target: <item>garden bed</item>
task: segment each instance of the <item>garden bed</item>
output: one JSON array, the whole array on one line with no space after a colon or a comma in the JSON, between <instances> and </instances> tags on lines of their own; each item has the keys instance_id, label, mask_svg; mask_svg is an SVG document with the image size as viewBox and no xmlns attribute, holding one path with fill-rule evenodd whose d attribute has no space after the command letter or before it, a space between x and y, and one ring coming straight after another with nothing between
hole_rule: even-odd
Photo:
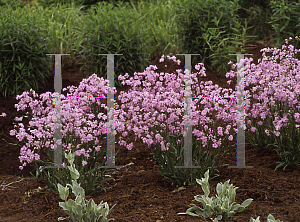
<instances>
[{"instance_id":1,"label":"garden bed","mask_svg":"<svg viewBox=\"0 0 300 222\"><path fill-rule=\"evenodd\" d=\"M194 200L194 196L204 194L199 184L177 188L162 180L160 173L150 155L152 149L137 139L131 151L116 144L116 152L120 147L120 151L116 157L116 166L125 166L125 168L108 173L114 179L105 183L104 187L109 188L106 193L102 193L92 199L98 204L103 200L111 206L116 204L108 218L115 218L115 222L138 222L147 221L151 222L170 221L205 221L201 218L196 218L186 215L176 215L180 212L186 212L192 202L200 207L202 205ZM252 151L252 147L246 145L246 166L253 166L255 168L233 169L226 166L219 169L219 176L210 182L210 197L216 194L216 186L219 182L223 183L229 179L231 183L237 187L236 203L240 204L248 198L253 198L252 202L245 210L229 221L249 221L251 217L255 218L260 215L261 221L265 221L270 212L275 218L288 222L297 221L300 216L299 190L300 186L299 170L294 170L287 167L284 172L280 169L274 171L280 158L275 151ZM58 217L64 217L68 216L58 204L61 200L58 192L48 191L40 177L38 182L28 172L35 174L35 169L30 165L21 170L18 168L20 164L18 157L20 153L20 148L25 144L21 142L15 146L16 138L9 135L10 130L14 129L13 125L15 116L21 117L23 113L17 112L13 105L19 102L14 98L8 98L0 97L1 108L0 113L6 113L7 117L0 120L0 129L4 129L0 136L0 186L0 221L57 221ZM72 85L77 86L84 76L79 71L80 66L75 68L62 70L63 82L63 88ZM150 62L158 67L157 73L164 72L171 73L177 69L183 69L184 64L176 65L169 60L159 64L158 59ZM220 159L221 164L236 165L236 152L235 141L232 142L227 154ZM227 79L220 79L214 71L206 70L207 77L202 77L201 82L210 80L224 88L228 88ZM261 44L255 43L257 47L247 53L253 53L254 64L261 56L260 49L265 47ZM40 94L48 91L53 92L54 79L53 74L46 87L38 92ZM120 91L128 91L129 87L117 88L116 101ZM70 196L74 199L74 195Z\"/></svg>"}]
</instances>

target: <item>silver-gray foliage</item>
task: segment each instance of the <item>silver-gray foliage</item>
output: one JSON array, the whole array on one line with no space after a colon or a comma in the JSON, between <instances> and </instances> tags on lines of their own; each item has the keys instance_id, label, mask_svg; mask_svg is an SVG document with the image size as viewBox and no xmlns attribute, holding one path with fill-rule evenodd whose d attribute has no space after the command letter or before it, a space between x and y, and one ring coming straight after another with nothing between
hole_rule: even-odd
<instances>
[{"instance_id":1,"label":"silver-gray foliage","mask_svg":"<svg viewBox=\"0 0 300 222\"><path fill-rule=\"evenodd\" d=\"M270 214L269 213L267 220L267 222L284 222L279 220L275 220L275 218ZM259 216L255 219L254 220L251 216L250 222L260 222L259 218L261 217Z\"/></svg>"},{"instance_id":2,"label":"silver-gray foliage","mask_svg":"<svg viewBox=\"0 0 300 222\"><path fill-rule=\"evenodd\" d=\"M61 199L66 202L59 202L59 206L61 206L67 214L71 215L66 218L58 217L58 221L69 219L69 221L76 222L107 222L115 218L107 219L107 217L115 205L109 210L109 207L106 201L104 204L102 200L98 206L94 202L92 198L86 203L85 196L85 192L83 188L76 181L80 175L76 169L74 163L73 165L75 153L68 152L70 153L69 154L64 154L71 166L67 166L70 172L73 179L72 181L72 185L68 184L64 187L58 183L58 188ZM70 198L67 202L66 200L69 194L69 190L68 186L72 188L72 192L76 197L75 201Z\"/></svg>"},{"instance_id":3,"label":"silver-gray foliage","mask_svg":"<svg viewBox=\"0 0 300 222\"><path fill-rule=\"evenodd\" d=\"M235 204L235 198L236 194L235 190L239 187L234 187L232 184L228 186L230 179L223 184L218 182L216 190L218 194L216 197L209 198L208 196L210 193L208 180L209 176L209 170L207 170L205 174L205 178L200 179L196 179L197 183L201 185L203 191L204 191L205 195L198 195L194 197L197 201L202 203L204 209L201 208L193 204L190 204L195 206L190 208L184 213L177 213L180 214L186 214L197 217L201 216L206 219L212 219L216 222L221 221L226 221L231 218L237 213L242 211L254 200L250 198L246 200L241 204ZM191 213L194 211L196 213Z\"/></svg>"}]
</instances>

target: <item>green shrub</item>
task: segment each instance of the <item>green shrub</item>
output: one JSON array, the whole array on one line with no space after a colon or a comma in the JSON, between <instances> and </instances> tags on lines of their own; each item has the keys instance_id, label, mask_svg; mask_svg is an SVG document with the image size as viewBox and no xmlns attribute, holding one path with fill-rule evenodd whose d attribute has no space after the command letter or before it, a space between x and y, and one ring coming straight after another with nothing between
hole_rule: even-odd
<instances>
[{"instance_id":1,"label":"green shrub","mask_svg":"<svg viewBox=\"0 0 300 222\"><path fill-rule=\"evenodd\" d=\"M181 54L200 54L201 63L204 63L209 70L215 70L220 71L223 77L230 69L228 63L230 60L235 61L236 57L227 55L230 54L235 54L241 51L241 53L245 53L247 49L241 49L247 42L246 38L252 36L246 36L247 25L246 20L244 28L241 24L242 24L239 20L237 14L239 8L238 1L214 0L186 0L182 1L177 1L178 6L177 9L179 27L178 31L179 43L185 51ZM199 55L195 56L192 56L192 66L194 67L199 61Z\"/></svg>"},{"instance_id":2,"label":"green shrub","mask_svg":"<svg viewBox=\"0 0 300 222\"><path fill-rule=\"evenodd\" d=\"M90 7L92 8L86 13L86 22L78 28L82 30L82 35L85 36L83 44L85 45L80 52L82 58L86 59L84 65L81 69L87 69L90 74L95 73L100 77L107 78L107 56L98 54L124 54L120 55L114 56L114 66L118 73L127 73L140 72L149 65L149 55L154 51L150 44L149 30L141 28L139 20L141 15L128 11L121 2L118 8L113 8L113 4L108 4L105 3ZM116 85L121 86L120 80L115 75ZM76 64L82 64L84 63L78 62Z\"/></svg>"},{"instance_id":3,"label":"green shrub","mask_svg":"<svg viewBox=\"0 0 300 222\"><path fill-rule=\"evenodd\" d=\"M48 44L49 54L70 54L70 56L64 55L61 57L62 61L62 68L74 66L74 60L78 51L81 46L82 42L82 36L80 36L78 26L85 22L85 18L80 11L84 6L75 6L73 2L71 5L62 4L58 4L52 8L43 8L43 17L47 22L47 35L49 38L49 42ZM51 61L51 71L53 74L54 55L48 56Z\"/></svg>"},{"instance_id":4,"label":"green shrub","mask_svg":"<svg viewBox=\"0 0 300 222\"><path fill-rule=\"evenodd\" d=\"M253 34L256 35L258 40L265 40L270 38L272 34L271 32L272 28L271 24L268 22L271 21L271 12L270 8L268 8L266 9L261 6L255 5L256 6L252 6L248 9L246 9L247 15L248 13L248 17L247 21L249 22L249 26L253 26L253 30L254 30Z\"/></svg>"},{"instance_id":5,"label":"green shrub","mask_svg":"<svg viewBox=\"0 0 300 222\"><path fill-rule=\"evenodd\" d=\"M114 4L112 5L117 6L117 3L120 2L130 2L130 0L35 0L39 3L38 4L44 7L53 7L54 5L61 4L70 4L74 3L77 6L84 6L83 12L84 11L85 11L91 7L93 5L97 5L98 2L102 3L104 2ZM136 1L138 0L133 0Z\"/></svg>"},{"instance_id":6,"label":"green shrub","mask_svg":"<svg viewBox=\"0 0 300 222\"><path fill-rule=\"evenodd\" d=\"M13 8L15 10L16 8L21 6L25 4L21 4L23 3L22 0L13 0L15 1L8 0L0 0L0 7L4 6L8 6Z\"/></svg>"},{"instance_id":7,"label":"green shrub","mask_svg":"<svg viewBox=\"0 0 300 222\"><path fill-rule=\"evenodd\" d=\"M46 33L42 31L46 30L46 22L40 19L40 14L35 12L35 10L31 11L28 6L14 10L9 6L1 7L0 22L0 85L1 93L5 97L12 95L14 97L18 94L20 94L24 91L28 91L32 88L36 90L43 85L49 76L49 74L45 68L49 65L49 56L46 55L47 47Z\"/></svg>"},{"instance_id":8,"label":"green shrub","mask_svg":"<svg viewBox=\"0 0 300 222\"><path fill-rule=\"evenodd\" d=\"M268 8L271 1L272 0L251 0L253 1L245 0L239 0L239 4L242 8L249 9L251 7L260 7L264 9Z\"/></svg>"},{"instance_id":9,"label":"green shrub","mask_svg":"<svg viewBox=\"0 0 300 222\"><path fill-rule=\"evenodd\" d=\"M282 0L279 0L275 1L271 1L270 6L271 6L272 14L270 23L277 34L275 39L276 43L275 47L280 47L285 44L285 39L287 39L291 36L299 36L300 34L300 0L292 1Z\"/></svg>"}]
</instances>

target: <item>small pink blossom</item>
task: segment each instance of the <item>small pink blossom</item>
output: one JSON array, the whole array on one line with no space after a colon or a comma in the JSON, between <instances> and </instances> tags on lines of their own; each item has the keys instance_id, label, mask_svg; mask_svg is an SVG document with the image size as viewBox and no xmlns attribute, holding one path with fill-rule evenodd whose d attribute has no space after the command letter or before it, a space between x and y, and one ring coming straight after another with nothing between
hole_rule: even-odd
<instances>
[{"instance_id":1,"label":"small pink blossom","mask_svg":"<svg viewBox=\"0 0 300 222\"><path fill-rule=\"evenodd\" d=\"M265 133L269 136L270 134L268 129L265 129Z\"/></svg>"},{"instance_id":2,"label":"small pink blossom","mask_svg":"<svg viewBox=\"0 0 300 222\"><path fill-rule=\"evenodd\" d=\"M84 161L83 159L82 164L83 166L87 165L87 161Z\"/></svg>"},{"instance_id":3,"label":"small pink blossom","mask_svg":"<svg viewBox=\"0 0 300 222\"><path fill-rule=\"evenodd\" d=\"M274 131L274 133L277 137L281 134L280 133L279 131Z\"/></svg>"}]
</instances>

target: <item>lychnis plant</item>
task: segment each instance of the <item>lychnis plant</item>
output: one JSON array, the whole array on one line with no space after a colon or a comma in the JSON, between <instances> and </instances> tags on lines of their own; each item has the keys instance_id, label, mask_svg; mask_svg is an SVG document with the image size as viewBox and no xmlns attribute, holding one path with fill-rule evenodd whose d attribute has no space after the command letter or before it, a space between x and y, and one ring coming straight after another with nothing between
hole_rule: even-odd
<instances>
[{"instance_id":1,"label":"lychnis plant","mask_svg":"<svg viewBox=\"0 0 300 222\"><path fill-rule=\"evenodd\" d=\"M121 122L116 128L122 135L118 144L126 146L130 151L134 143L128 144L122 139L128 135L127 129L135 132L138 137L149 146L158 144L154 150L154 158L159 164L162 176L173 186L182 186L188 183L193 184L190 178L203 176L205 171L210 168L212 174L218 167L218 157L224 151L221 147L222 140L233 140L235 121L235 101L228 101L222 97L224 92L226 97L228 94L228 89L221 89L217 86L212 86L212 82L203 82L192 91L193 96L198 97L192 103L192 112L189 114L192 119L192 125L197 126L192 133L198 138L192 143L193 155L193 162L197 166L201 165L201 169L178 169L173 167L183 165L184 158L183 151L183 137L186 133L183 129L184 124L180 117L184 111L184 79L188 79L194 87L194 83L189 72L185 71L185 76L177 69L178 75L165 73L154 73L151 69L158 69L154 66L150 66L144 73L135 73L134 79L126 80L127 84L133 85L133 89L126 93L121 94L119 97L122 103L120 110L118 104L116 104L116 116ZM168 55L168 59L171 59L179 65L180 61L174 56L171 58ZM228 124L222 125L217 121L222 120ZM196 73L191 76L197 83ZM200 70L202 62L194 68ZM205 76L204 67L199 73ZM118 78L125 84L123 75ZM200 100L198 107L201 110L196 112L197 104ZM128 72L124 76L128 79ZM164 56L159 61L163 62ZM145 81L142 80L144 75Z\"/></svg>"},{"instance_id":2,"label":"lychnis plant","mask_svg":"<svg viewBox=\"0 0 300 222\"><path fill-rule=\"evenodd\" d=\"M274 48L262 49L264 58L258 61L258 65L250 64L252 58L244 60L245 64L245 80L246 86L250 86L250 90L245 90L246 100L251 97L257 101L252 102L252 107L250 107L250 103L246 102L245 107L248 128L249 134L246 134L247 138L253 148L275 149L283 161L279 163L275 170L279 167L284 166L283 170L288 166L296 168L300 165L300 151L299 147L300 141L300 115L299 111L300 87L299 83L300 77L300 61L293 56L300 50L295 50L293 45L288 46L283 45L282 50ZM234 70L226 74L226 77L234 77ZM273 56L265 56L266 52L272 52ZM244 87L243 81L238 88ZM286 38L286 44L289 42ZM236 65L231 66L234 69ZM296 35L295 39L299 40ZM253 131L256 135L251 134ZM293 39L290 36L289 40Z\"/></svg>"},{"instance_id":3,"label":"lychnis plant","mask_svg":"<svg viewBox=\"0 0 300 222\"><path fill-rule=\"evenodd\" d=\"M27 109L28 103L32 111L30 113L32 119L29 122L28 134L25 130L23 123L19 123L20 130L18 133L15 129L10 132L10 135L15 135L21 141L26 138L27 142L21 149L20 162L24 164L19 168L21 169L29 163L34 162L37 172L41 172L37 163L41 163L42 167L46 165L52 165L54 162L54 154L53 150L56 149L58 144L62 144L62 151L71 150L76 154L75 163L83 177L79 179L89 196L100 192L99 186L109 178L103 178L106 171L113 171L105 169L100 172L98 165L104 166L105 162L103 155L105 150L101 149L102 135L106 133L105 122L101 121L107 119L100 107L105 107L105 104L101 104L101 100L94 97L103 97L105 93L105 82L93 75L88 79L81 82L78 90L73 87L68 87L71 93L67 95L68 99L63 95L61 95L62 103L61 113L62 135L62 139L57 141L53 140L56 121L56 112L54 100L54 96L50 92L40 95L41 101L37 101L38 95L32 90L16 97L21 101L15 105L18 111ZM57 184L58 182L64 185L72 181L65 167L65 162L60 169L53 168L42 171L45 176L44 182L47 184L50 190L57 191ZM47 155L50 162L40 158L40 151L44 151ZM79 97L85 96L84 99ZM63 91L67 90L64 87Z\"/></svg>"},{"instance_id":4,"label":"lychnis plant","mask_svg":"<svg viewBox=\"0 0 300 222\"><path fill-rule=\"evenodd\" d=\"M58 184L58 188L59 194L61 199L66 202L59 202L59 206L63 208L66 213L71 216L67 218L58 217L58 221L69 219L69 221L74 222L107 222L115 218L107 219L107 217L113 208L116 204L109 210L109 206L106 202L102 204L103 201L97 206L91 197L86 205L85 195L85 191L77 182L77 180L80 176L79 172L75 169L74 158L75 154L70 151L67 156L65 152L65 157L67 158L70 165L68 168L73 179L72 181L72 185L68 184L65 188L60 184ZM68 186L71 187L73 193L76 197L75 201L70 198L67 202L66 200L69 194L69 190Z\"/></svg>"},{"instance_id":5,"label":"lychnis plant","mask_svg":"<svg viewBox=\"0 0 300 222\"><path fill-rule=\"evenodd\" d=\"M201 185L203 191L204 191L205 195L198 195L194 197L197 201L202 203L203 209L193 204L194 206L190 208L184 213L177 213L180 214L185 214L198 217L201 216L205 219L212 219L216 222L221 221L226 221L233 217L236 213L241 212L248 206L249 206L253 199L250 198L246 200L241 204L235 204L235 198L236 194L235 190L239 188L232 185L228 185L230 180L227 181L223 184L219 182L216 189L218 194L216 197L209 198L208 196L210 193L208 180L209 176L209 170L207 170L205 174L205 178L200 179L196 179L197 183ZM191 213L194 211L196 213Z\"/></svg>"}]
</instances>

